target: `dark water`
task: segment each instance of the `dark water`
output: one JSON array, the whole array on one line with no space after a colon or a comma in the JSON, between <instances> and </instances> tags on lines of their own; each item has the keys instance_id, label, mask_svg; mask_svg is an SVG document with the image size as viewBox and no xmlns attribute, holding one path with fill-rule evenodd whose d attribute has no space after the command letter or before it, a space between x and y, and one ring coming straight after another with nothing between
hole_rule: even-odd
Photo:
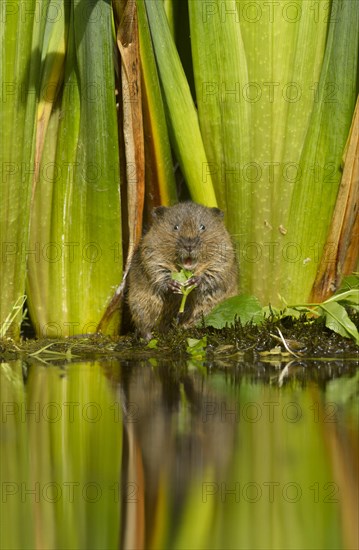
<instances>
[{"instance_id":1,"label":"dark water","mask_svg":"<svg viewBox=\"0 0 359 550\"><path fill-rule=\"evenodd\" d=\"M28 363L18 361L0 364L2 416L1 431L1 549L113 549L319 549L358 548L359 374L357 361L328 361L294 364L285 369L281 364L204 364L200 362L177 363L153 359L138 363L111 361L52 364L43 361Z\"/></svg>"}]
</instances>

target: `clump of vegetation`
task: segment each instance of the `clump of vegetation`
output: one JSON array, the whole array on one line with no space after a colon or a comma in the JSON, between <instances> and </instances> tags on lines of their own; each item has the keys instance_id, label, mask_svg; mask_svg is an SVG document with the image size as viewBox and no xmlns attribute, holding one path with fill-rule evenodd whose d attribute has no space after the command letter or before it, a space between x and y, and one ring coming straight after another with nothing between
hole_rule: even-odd
<instances>
[{"instance_id":1,"label":"clump of vegetation","mask_svg":"<svg viewBox=\"0 0 359 550\"><path fill-rule=\"evenodd\" d=\"M0 153L0 161L5 170L0 187L0 219L4 261L0 265L2 288L0 299L0 321L4 335L19 338L22 312L12 310L25 294L36 334L42 334L44 326L52 337L93 332L116 334L120 323L120 297L133 250L142 233L142 220L153 206L173 204L185 196L207 206L219 206L225 213L226 225L238 248L242 291L279 308L278 288L290 303L322 302L357 265L357 247L355 243L356 149L359 108L354 108L357 96L359 2L318 2L316 16L310 2L298 1L298 18L290 19L280 6L273 6L273 19L260 1L262 16L255 20L241 16L241 2L165 2L152 0L91 2L91 10L81 10L82 0L48 2L3 0L5 17L0 40L5 61L0 68L1 81L22 83L9 93L1 107L2 128L6 139ZM177 190L174 174L178 167L186 185ZM338 306L330 303L328 318L340 316ZM127 258L122 258L122 233L129 244ZM59 18L51 16L55 4Z\"/></svg>"},{"instance_id":2,"label":"clump of vegetation","mask_svg":"<svg viewBox=\"0 0 359 550\"><path fill-rule=\"evenodd\" d=\"M10 360L18 357L46 362L115 357L119 359L152 358L166 359L170 361L189 358L202 361L220 359L270 362L274 359L281 360L335 357L350 357L354 359L358 357L358 347L353 338L345 337L328 327L324 316L308 318L306 312L301 312L297 317L286 315L277 316L273 311L259 323L253 321L243 322L238 315L232 323L220 328L206 325L205 318L200 326L185 328L174 324L166 335L156 334L150 342L145 342L133 334L114 337L98 334L79 337L51 339L23 339L19 343L7 338L1 341L0 353L3 360ZM355 328L359 330L359 312L352 310L349 314L351 322Z\"/></svg>"},{"instance_id":3,"label":"clump of vegetation","mask_svg":"<svg viewBox=\"0 0 359 550\"><path fill-rule=\"evenodd\" d=\"M287 317L298 319L301 315L308 320L312 318L322 319L326 327L346 338L352 338L359 345L359 332L349 315L350 311L359 312L359 277L354 275L345 279L342 286L337 293L321 303L316 303L289 305L283 300L283 308L274 308L270 306L262 308L256 298L252 296L238 296L231 298L220 304L206 317L205 322L206 326L212 326L216 328L223 328L227 326L233 326L237 317L243 323L250 321L255 324L260 324L270 316L278 320Z\"/></svg>"}]
</instances>

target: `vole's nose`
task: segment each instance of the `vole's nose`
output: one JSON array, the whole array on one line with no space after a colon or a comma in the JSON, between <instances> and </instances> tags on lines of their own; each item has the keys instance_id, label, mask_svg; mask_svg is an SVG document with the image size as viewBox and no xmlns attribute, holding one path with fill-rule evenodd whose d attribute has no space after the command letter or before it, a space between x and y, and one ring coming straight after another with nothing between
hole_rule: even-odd
<instances>
[{"instance_id":1,"label":"vole's nose","mask_svg":"<svg viewBox=\"0 0 359 550\"><path fill-rule=\"evenodd\" d=\"M200 241L199 237L193 237L195 238L183 236L179 238L179 247L183 249L190 254L200 246Z\"/></svg>"}]
</instances>

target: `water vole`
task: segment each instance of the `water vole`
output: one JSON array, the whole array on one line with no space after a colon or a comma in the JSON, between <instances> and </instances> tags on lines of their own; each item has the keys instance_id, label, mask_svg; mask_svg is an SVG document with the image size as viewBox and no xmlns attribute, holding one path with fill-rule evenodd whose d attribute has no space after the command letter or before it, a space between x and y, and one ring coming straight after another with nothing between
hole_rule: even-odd
<instances>
[{"instance_id":1,"label":"water vole","mask_svg":"<svg viewBox=\"0 0 359 550\"><path fill-rule=\"evenodd\" d=\"M237 293L238 277L237 263L231 238L223 222L223 213L217 208L210 208L191 202L184 202L171 207L156 207L153 212L153 224L142 239L134 255L128 277L128 303L133 321L140 334L148 339L153 329L163 332L168 329L173 319L177 317L180 323L187 326L199 320L221 301ZM181 271L182 267L194 273L188 283L197 285L195 289L187 296L184 313L178 316L181 299L179 292L179 284L171 278L171 272Z\"/></svg>"}]
</instances>

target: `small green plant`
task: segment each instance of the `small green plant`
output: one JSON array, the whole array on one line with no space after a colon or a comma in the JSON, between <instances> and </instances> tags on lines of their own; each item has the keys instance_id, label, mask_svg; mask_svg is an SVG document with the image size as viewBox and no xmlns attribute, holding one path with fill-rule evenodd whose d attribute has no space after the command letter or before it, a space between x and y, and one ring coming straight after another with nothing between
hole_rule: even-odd
<instances>
[{"instance_id":1,"label":"small green plant","mask_svg":"<svg viewBox=\"0 0 359 550\"><path fill-rule=\"evenodd\" d=\"M158 339L153 338L148 342L147 347L147 348L152 349L157 349L158 345Z\"/></svg>"},{"instance_id":2,"label":"small green plant","mask_svg":"<svg viewBox=\"0 0 359 550\"><path fill-rule=\"evenodd\" d=\"M180 306L179 312L180 314L184 312L185 305L187 297L190 293L196 286L196 284L190 284L189 281L194 275L192 271L183 268L178 272L171 272L171 278L176 281L181 285L181 292L183 295Z\"/></svg>"},{"instance_id":3,"label":"small green plant","mask_svg":"<svg viewBox=\"0 0 359 550\"><path fill-rule=\"evenodd\" d=\"M187 338L187 346L186 351L191 355L193 359L202 359L204 358L206 354L207 342L207 336L205 335L202 339Z\"/></svg>"},{"instance_id":4,"label":"small green plant","mask_svg":"<svg viewBox=\"0 0 359 550\"><path fill-rule=\"evenodd\" d=\"M211 326L218 329L226 326L232 326L237 318L244 324L250 321L255 324L260 323L270 316L279 319L286 317L298 318L304 314L308 317L308 323L311 319L323 317L326 327L344 337L353 339L359 345L359 336L358 329L350 318L347 310L358 311L359 303L359 276L354 275L343 280L342 288L337 293L321 303L307 303L290 305L281 297L284 307L278 308L267 306L262 308L256 297L248 295L235 296L226 300L214 308L205 319L206 326Z\"/></svg>"},{"instance_id":5,"label":"small green plant","mask_svg":"<svg viewBox=\"0 0 359 550\"><path fill-rule=\"evenodd\" d=\"M359 343L359 334L355 324L351 321L346 308L356 309L358 307L359 299L359 289L354 289L338 293L321 303L306 304L302 306L291 306L291 309L307 312L315 317L324 317L326 327L346 338L353 338L358 345Z\"/></svg>"}]
</instances>

